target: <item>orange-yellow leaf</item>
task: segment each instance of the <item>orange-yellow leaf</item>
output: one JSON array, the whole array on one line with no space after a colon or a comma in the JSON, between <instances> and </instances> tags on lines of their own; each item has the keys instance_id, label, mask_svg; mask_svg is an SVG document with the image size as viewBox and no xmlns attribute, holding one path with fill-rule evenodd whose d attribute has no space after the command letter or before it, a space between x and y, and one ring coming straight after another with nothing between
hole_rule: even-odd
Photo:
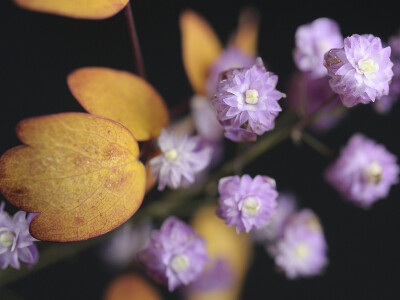
<instances>
[{"instance_id":1,"label":"orange-yellow leaf","mask_svg":"<svg viewBox=\"0 0 400 300\"><path fill-rule=\"evenodd\" d=\"M237 32L234 35L231 43L245 53L249 55L253 56L257 54L257 47L259 27L259 16L257 12L253 9L245 9L241 14L239 20L239 24Z\"/></svg>"},{"instance_id":2,"label":"orange-yellow leaf","mask_svg":"<svg viewBox=\"0 0 400 300\"><path fill-rule=\"evenodd\" d=\"M30 223L30 232L38 240L62 242L84 240L103 234L115 228L130 218L139 207L143 199L145 187L145 172L143 164L138 159L139 151L137 143L132 134L122 125L111 120L82 113L64 113L27 119L19 123L17 129L17 135L25 145L14 148L6 152L0 159L0 189L4 196L13 204L24 211L41 213Z\"/></svg>"},{"instance_id":3,"label":"orange-yellow leaf","mask_svg":"<svg viewBox=\"0 0 400 300\"><path fill-rule=\"evenodd\" d=\"M69 87L73 95L88 112L97 115L103 116L119 122L128 128L134 135L137 140L142 141L159 137L162 128L167 126L169 120L168 111L163 100L157 91L143 79L126 71L120 71L107 68L95 67L85 67L77 70L70 74L67 79Z\"/></svg>"},{"instance_id":4,"label":"orange-yellow leaf","mask_svg":"<svg viewBox=\"0 0 400 300\"><path fill-rule=\"evenodd\" d=\"M160 295L156 289L149 283L141 277L137 275L131 274L125 274L118 277L113 281L111 282L106 291L105 295L104 300L160 300L162 299Z\"/></svg>"},{"instance_id":5,"label":"orange-yellow leaf","mask_svg":"<svg viewBox=\"0 0 400 300\"><path fill-rule=\"evenodd\" d=\"M39 12L48 13L65 16L67 17L89 19L102 19L110 17L114 15L124 8L129 1L130 0L14 0L14 2L22 8Z\"/></svg>"},{"instance_id":6,"label":"orange-yellow leaf","mask_svg":"<svg viewBox=\"0 0 400 300\"><path fill-rule=\"evenodd\" d=\"M188 77L194 91L198 94L205 94L205 86L211 65L213 64L220 54L222 50L222 46L218 38L209 24L199 15L192 11L185 11L180 18L180 26L182 38L182 51L184 66Z\"/></svg>"},{"instance_id":7,"label":"orange-yellow leaf","mask_svg":"<svg viewBox=\"0 0 400 300\"><path fill-rule=\"evenodd\" d=\"M244 233L237 234L235 228L225 225L224 221L217 217L215 212L217 208L214 206L204 206L196 211L191 223L196 232L205 239L208 253L211 258L211 264L222 257L229 265L228 266L233 272L233 284L229 287L223 287L210 290L198 291L191 291L188 295L187 300L228 300L239 299L241 288L251 259L252 247L250 236Z\"/></svg>"}]
</instances>

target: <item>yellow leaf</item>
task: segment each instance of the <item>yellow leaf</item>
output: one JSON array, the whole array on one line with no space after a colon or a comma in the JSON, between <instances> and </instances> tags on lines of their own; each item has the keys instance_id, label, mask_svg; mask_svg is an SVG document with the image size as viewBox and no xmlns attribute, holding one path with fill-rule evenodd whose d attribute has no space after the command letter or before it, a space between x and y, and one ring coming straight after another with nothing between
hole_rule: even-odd
<instances>
[{"instance_id":1,"label":"yellow leaf","mask_svg":"<svg viewBox=\"0 0 400 300\"><path fill-rule=\"evenodd\" d=\"M188 295L187 299L192 300L228 300L239 299L241 288L251 259L252 247L250 236L244 233L237 234L235 228L230 226L225 225L224 221L217 217L215 212L217 208L214 206L205 206L196 211L191 222L192 226L197 233L205 239L208 253L211 258L211 264L218 259L222 258L229 264L229 268L233 270L234 281L231 287L222 287L218 289L199 291L191 291Z\"/></svg>"},{"instance_id":2,"label":"yellow leaf","mask_svg":"<svg viewBox=\"0 0 400 300\"><path fill-rule=\"evenodd\" d=\"M218 38L209 24L199 15L192 11L185 11L180 18L180 26L182 38L182 51L184 66L188 77L194 91L198 94L205 94L205 87L210 68L222 51L222 46Z\"/></svg>"},{"instance_id":3,"label":"yellow leaf","mask_svg":"<svg viewBox=\"0 0 400 300\"><path fill-rule=\"evenodd\" d=\"M156 289L149 283L141 277L137 275L131 274L125 274L118 277L109 285L105 294L104 300L160 300L162 299L160 295Z\"/></svg>"},{"instance_id":4,"label":"yellow leaf","mask_svg":"<svg viewBox=\"0 0 400 300\"><path fill-rule=\"evenodd\" d=\"M232 44L238 48L243 52L251 56L257 55L257 47L259 27L259 16L257 12L253 9L245 9L241 14L239 20L239 26L236 32L233 37Z\"/></svg>"},{"instance_id":5,"label":"yellow leaf","mask_svg":"<svg viewBox=\"0 0 400 300\"><path fill-rule=\"evenodd\" d=\"M139 149L136 141L130 132L120 124L108 119L81 113L64 113L27 119L19 123L17 129L17 135L25 145L14 148L6 152L0 159L0 190L11 203L24 211L41 213L30 223L30 233L39 240L63 242L83 240L101 235L117 227L131 217L141 205L145 188L145 172L143 164L138 159Z\"/></svg>"},{"instance_id":6,"label":"yellow leaf","mask_svg":"<svg viewBox=\"0 0 400 300\"><path fill-rule=\"evenodd\" d=\"M138 141L142 141L159 137L162 127L166 127L169 121L168 111L163 100L156 90L149 84L141 78L128 72L98 67L85 67L77 70L70 74L67 79L70 90L74 96L89 113L106 117L121 123L129 129Z\"/></svg>"},{"instance_id":7,"label":"yellow leaf","mask_svg":"<svg viewBox=\"0 0 400 300\"><path fill-rule=\"evenodd\" d=\"M22 8L39 12L54 14L73 18L92 19L104 19L113 16L125 7L129 0L14 0L15 3Z\"/></svg>"}]
</instances>

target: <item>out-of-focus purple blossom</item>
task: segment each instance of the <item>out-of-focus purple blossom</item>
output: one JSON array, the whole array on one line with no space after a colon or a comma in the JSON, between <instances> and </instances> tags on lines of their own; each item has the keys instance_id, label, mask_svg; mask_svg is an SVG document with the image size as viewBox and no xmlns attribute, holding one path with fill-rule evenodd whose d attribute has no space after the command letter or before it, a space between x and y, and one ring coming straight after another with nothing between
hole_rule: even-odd
<instances>
[{"instance_id":1,"label":"out-of-focus purple blossom","mask_svg":"<svg viewBox=\"0 0 400 300\"><path fill-rule=\"evenodd\" d=\"M260 228L267 225L270 221L271 217L275 212L277 203L276 199L278 195L275 182L271 177L257 175L253 180L248 174L241 177L235 176L224 177L219 180L219 207L217 211L217 215L224 220L227 225L236 226L236 230L239 234L243 230L249 232L250 230Z\"/></svg>"},{"instance_id":2,"label":"out-of-focus purple blossom","mask_svg":"<svg viewBox=\"0 0 400 300\"><path fill-rule=\"evenodd\" d=\"M180 285L187 285L197 279L203 271L205 265L209 260L204 239L197 235L192 228L174 217L169 217L163 224L160 230L153 231L148 247L138 253L139 260L146 266L149 275L162 283L167 284L170 291L172 291Z\"/></svg>"},{"instance_id":3,"label":"out-of-focus purple blossom","mask_svg":"<svg viewBox=\"0 0 400 300\"><path fill-rule=\"evenodd\" d=\"M241 51L237 48L233 46L226 48L216 61L211 67L209 71L209 75L206 84L207 95L211 98L214 96L219 79L221 73L231 69L235 69L239 68L250 67L255 63L255 58Z\"/></svg>"},{"instance_id":4,"label":"out-of-focus purple blossom","mask_svg":"<svg viewBox=\"0 0 400 300\"><path fill-rule=\"evenodd\" d=\"M326 53L324 59L324 64L328 71L328 75L331 77L329 82L331 87L334 92L338 93L344 106L351 107L359 103L366 104L379 99L383 96L389 94L389 84L393 76L392 68L393 64L390 59L391 49L390 47L383 48L380 38L369 35L359 35L355 34L344 39L344 48L338 49L333 49Z\"/></svg>"},{"instance_id":5,"label":"out-of-focus purple blossom","mask_svg":"<svg viewBox=\"0 0 400 300\"><path fill-rule=\"evenodd\" d=\"M305 209L292 215L285 225L282 237L274 244L266 248L274 258L277 266L290 279L294 279L300 277L308 277L321 274L328 263L327 252L327 246L321 225L316 215L311 210Z\"/></svg>"},{"instance_id":6,"label":"out-of-focus purple blossom","mask_svg":"<svg viewBox=\"0 0 400 300\"><path fill-rule=\"evenodd\" d=\"M307 73L295 73L291 80L287 99L289 107L299 112L301 115L306 116L312 114L315 110L319 108L322 103L332 95L332 90L329 84L329 81L327 77L318 78L314 78ZM335 107L342 108L339 96L338 96L322 109L315 120L310 126L315 132L324 132L335 126L344 116L344 111L334 110Z\"/></svg>"},{"instance_id":7,"label":"out-of-focus purple blossom","mask_svg":"<svg viewBox=\"0 0 400 300\"><path fill-rule=\"evenodd\" d=\"M5 269L9 265L16 269L20 269L20 261L24 263L29 267L31 267L35 265L38 259L38 252L34 243L36 240L29 234L29 223L26 217L26 213L22 211L17 212L12 218L7 212L4 211L4 202L0 204L0 268ZM36 214L31 214L30 222L35 215Z\"/></svg>"},{"instance_id":8,"label":"out-of-focus purple blossom","mask_svg":"<svg viewBox=\"0 0 400 300\"><path fill-rule=\"evenodd\" d=\"M205 140L215 142L220 141L223 137L223 129L219 122L218 123L217 114L211 102L208 98L199 95L195 95L190 101L191 109L193 118L196 128L198 134Z\"/></svg>"},{"instance_id":9,"label":"out-of-focus purple blossom","mask_svg":"<svg viewBox=\"0 0 400 300\"><path fill-rule=\"evenodd\" d=\"M219 258L207 264L204 270L199 278L190 284L188 286L188 291L209 291L218 289L222 289L231 287L234 282L234 272L227 263L224 258Z\"/></svg>"},{"instance_id":10,"label":"out-of-focus purple blossom","mask_svg":"<svg viewBox=\"0 0 400 300\"><path fill-rule=\"evenodd\" d=\"M392 54L394 58L400 59L400 33L394 36L390 37L389 42L389 44L392 49Z\"/></svg>"},{"instance_id":11,"label":"out-of-focus purple blossom","mask_svg":"<svg viewBox=\"0 0 400 300\"><path fill-rule=\"evenodd\" d=\"M345 198L362 207L367 208L371 206L374 202L387 196L390 190L391 186L398 182L399 167L396 162L397 160L396 156L387 151L385 147L371 140L360 134L355 134L341 151L339 158L328 168L325 174L326 180L340 192Z\"/></svg>"},{"instance_id":12,"label":"out-of-focus purple blossom","mask_svg":"<svg viewBox=\"0 0 400 300\"><path fill-rule=\"evenodd\" d=\"M265 226L259 229L252 231L252 235L255 241L262 243L272 243L282 237L284 228L286 223L291 215L295 212L296 208L296 201L295 197L291 194L284 193L280 193L277 199L277 205L275 213L271 217L270 222Z\"/></svg>"},{"instance_id":13,"label":"out-of-focus purple blossom","mask_svg":"<svg viewBox=\"0 0 400 300\"><path fill-rule=\"evenodd\" d=\"M389 113L393 105L397 102L400 97L400 33L399 35L391 37L389 41L389 45L392 50L391 57L393 64L393 72L394 74L391 82L389 88L389 95L383 97L379 100L374 103L374 107L377 112L381 114L385 114Z\"/></svg>"},{"instance_id":14,"label":"out-of-focus purple blossom","mask_svg":"<svg viewBox=\"0 0 400 300\"><path fill-rule=\"evenodd\" d=\"M159 181L158 188L159 190L163 190L166 185L175 189L179 187L187 186L193 183L195 179L195 175L204 169L210 163L212 152L211 148L204 145L201 141L200 137L190 137L186 134L179 136L173 132L169 134L164 128L158 140L158 144L162 152L163 153L150 160L151 172L152 176Z\"/></svg>"},{"instance_id":15,"label":"out-of-focus purple blossom","mask_svg":"<svg viewBox=\"0 0 400 300\"><path fill-rule=\"evenodd\" d=\"M148 220L135 225L131 223L126 223L115 231L112 237L107 242L102 252L102 258L110 265L114 267L121 268L126 267L130 263L135 260L139 251L146 247L149 241L152 229L152 225Z\"/></svg>"},{"instance_id":16,"label":"out-of-focus purple blossom","mask_svg":"<svg viewBox=\"0 0 400 300\"><path fill-rule=\"evenodd\" d=\"M213 104L218 114L218 119L226 131L225 137L235 141L247 141L256 139L256 135L260 135L269 130L273 129L275 120L281 109L277 101L286 95L276 90L276 85L279 78L272 73L266 71L261 58L258 58L255 65L249 68L237 69L233 69L225 72L222 80L218 83L217 92L213 100Z\"/></svg>"},{"instance_id":17,"label":"out-of-focus purple blossom","mask_svg":"<svg viewBox=\"0 0 400 300\"><path fill-rule=\"evenodd\" d=\"M300 26L297 30L295 36L296 47L293 52L294 60L300 71L309 72L312 77L317 78L326 76L327 72L323 65L324 54L332 48L341 48L343 45L343 39L338 24L333 20L326 18L319 18L308 24Z\"/></svg>"}]
</instances>

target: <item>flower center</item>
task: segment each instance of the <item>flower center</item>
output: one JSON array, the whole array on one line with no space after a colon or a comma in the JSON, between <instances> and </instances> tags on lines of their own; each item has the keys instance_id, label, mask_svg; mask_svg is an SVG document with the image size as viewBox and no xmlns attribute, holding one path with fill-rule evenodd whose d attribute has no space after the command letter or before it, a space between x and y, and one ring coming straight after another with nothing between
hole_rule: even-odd
<instances>
[{"instance_id":1,"label":"flower center","mask_svg":"<svg viewBox=\"0 0 400 300\"><path fill-rule=\"evenodd\" d=\"M375 72L377 72L379 69L379 65L371 59L361 59L358 63L359 70L366 76L368 76Z\"/></svg>"},{"instance_id":2,"label":"flower center","mask_svg":"<svg viewBox=\"0 0 400 300\"><path fill-rule=\"evenodd\" d=\"M305 258L309 253L309 248L304 244L300 244L296 246L295 251L296 256L301 259Z\"/></svg>"},{"instance_id":3,"label":"flower center","mask_svg":"<svg viewBox=\"0 0 400 300\"><path fill-rule=\"evenodd\" d=\"M173 148L169 150L165 153L165 155L170 161L174 161L178 156L178 152Z\"/></svg>"},{"instance_id":4,"label":"flower center","mask_svg":"<svg viewBox=\"0 0 400 300\"><path fill-rule=\"evenodd\" d=\"M256 104L258 101L259 95L257 90L253 89L249 89L248 91L247 89L245 96L245 100L247 104Z\"/></svg>"},{"instance_id":5,"label":"flower center","mask_svg":"<svg viewBox=\"0 0 400 300\"><path fill-rule=\"evenodd\" d=\"M371 183L376 184L380 182L381 181L382 173L383 170L379 163L375 161L371 162L366 170L365 169L364 175L366 180Z\"/></svg>"},{"instance_id":6,"label":"flower center","mask_svg":"<svg viewBox=\"0 0 400 300\"><path fill-rule=\"evenodd\" d=\"M184 271L188 268L189 264L189 259L186 255L180 254L181 255L177 255L172 259L171 264L172 269L176 272L180 272Z\"/></svg>"},{"instance_id":7,"label":"flower center","mask_svg":"<svg viewBox=\"0 0 400 300\"><path fill-rule=\"evenodd\" d=\"M4 232L0 237L0 242L2 246L7 248L11 246L12 245L14 240L14 236L13 234L9 232Z\"/></svg>"},{"instance_id":8,"label":"flower center","mask_svg":"<svg viewBox=\"0 0 400 300\"><path fill-rule=\"evenodd\" d=\"M243 209L247 215L254 216L258 214L260 207L258 199L253 197L249 197L245 199L243 203Z\"/></svg>"}]
</instances>

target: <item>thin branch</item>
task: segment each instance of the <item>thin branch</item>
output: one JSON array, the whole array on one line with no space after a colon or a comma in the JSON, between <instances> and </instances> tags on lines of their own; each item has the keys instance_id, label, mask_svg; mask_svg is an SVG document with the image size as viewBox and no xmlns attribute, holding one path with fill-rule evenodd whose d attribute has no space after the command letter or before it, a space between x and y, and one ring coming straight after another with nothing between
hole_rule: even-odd
<instances>
[{"instance_id":1,"label":"thin branch","mask_svg":"<svg viewBox=\"0 0 400 300\"><path fill-rule=\"evenodd\" d=\"M130 38L132 45L133 55L138 73L141 77L146 78L146 74L144 65L140 46L136 29L133 16L132 9L130 2L129 1L125 8L125 14L128 27L130 36Z\"/></svg>"}]
</instances>

